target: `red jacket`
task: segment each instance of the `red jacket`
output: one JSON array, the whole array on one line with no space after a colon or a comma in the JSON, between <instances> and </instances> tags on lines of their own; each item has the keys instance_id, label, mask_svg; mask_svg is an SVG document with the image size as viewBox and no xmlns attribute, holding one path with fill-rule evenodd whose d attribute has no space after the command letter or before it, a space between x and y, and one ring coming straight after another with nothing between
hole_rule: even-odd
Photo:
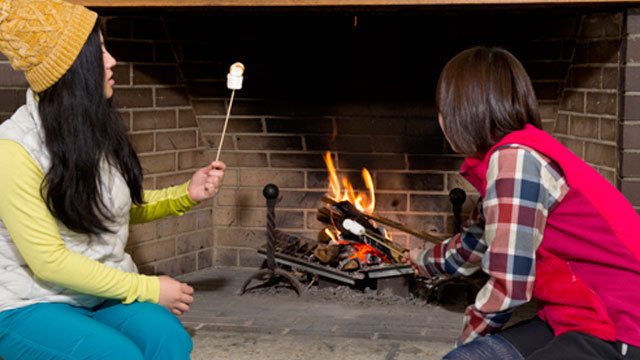
<instances>
[{"instance_id":1,"label":"red jacket","mask_svg":"<svg viewBox=\"0 0 640 360\"><path fill-rule=\"evenodd\" d=\"M468 157L460 171L484 197L486 189L486 172L491 155L498 147L509 144L519 144L527 146L543 154L557 163L563 171L570 190L558 206L549 213L542 242L536 253L536 276L533 295L539 302L538 315L551 326L556 335L571 331L581 331L608 341L618 340L636 346L640 346L640 239L640 217L623 195L596 171L547 133L528 124L525 129L508 134L481 159Z\"/></svg>"}]
</instances>

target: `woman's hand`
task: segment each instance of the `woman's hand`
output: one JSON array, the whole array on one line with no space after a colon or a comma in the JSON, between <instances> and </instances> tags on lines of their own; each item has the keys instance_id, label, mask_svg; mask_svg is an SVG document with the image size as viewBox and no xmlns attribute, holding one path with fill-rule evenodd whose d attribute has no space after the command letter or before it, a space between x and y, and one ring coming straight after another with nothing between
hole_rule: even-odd
<instances>
[{"instance_id":1,"label":"woman's hand","mask_svg":"<svg viewBox=\"0 0 640 360\"><path fill-rule=\"evenodd\" d=\"M192 200L199 202L213 197L219 190L221 186L226 166L222 161L215 161L210 164L196 171L192 177L191 182L188 188L189 195Z\"/></svg>"},{"instance_id":2,"label":"woman's hand","mask_svg":"<svg viewBox=\"0 0 640 360\"><path fill-rule=\"evenodd\" d=\"M158 304L164 306L174 314L178 316L188 311L194 300L193 296L194 290L191 286L187 285L167 276L159 276L160 286L160 295Z\"/></svg>"}]
</instances>

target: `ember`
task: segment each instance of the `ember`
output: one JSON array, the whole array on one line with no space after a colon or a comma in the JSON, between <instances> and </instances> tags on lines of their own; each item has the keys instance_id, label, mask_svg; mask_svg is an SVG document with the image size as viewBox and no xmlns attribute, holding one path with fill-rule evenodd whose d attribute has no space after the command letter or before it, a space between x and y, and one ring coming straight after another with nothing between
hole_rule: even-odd
<instances>
[{"instance_id":1,"label":"ember","mask_svg":"<svg viewBox=\"0 0 640 360\"><path fill-rule=\"evenodd\" d=\"M340 244L347 244L353 248L356 252L351 256L359 259L361 263L372 265L377 265L383 262L389 262L386 256L382 253L378 251L370 246L365 244L355 243L350 243L345 241L341 241Z\"/></svg>"}]
</instances>

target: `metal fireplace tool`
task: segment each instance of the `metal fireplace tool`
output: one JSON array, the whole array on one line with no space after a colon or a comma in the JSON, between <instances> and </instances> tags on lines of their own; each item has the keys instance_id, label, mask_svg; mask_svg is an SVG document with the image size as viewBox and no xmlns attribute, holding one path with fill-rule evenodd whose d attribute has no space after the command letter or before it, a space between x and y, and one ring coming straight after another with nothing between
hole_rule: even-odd
<instances>
[{"instance_id":1,"label":"metal fireplace tool","mask_svg":"<svg viewBox=\"0 0 640 360\"><path fill-rule=\"evenodd\" d=\"M267 184L262 191L266 199L267 211L267 231L266 254L266 260L263 264L263 267L247 279L242 286L240 291L240 295L244 294L246 291L257 288L272 286L284 281L290 284L299 296L303 296L303 288L299 281L289 272L279 267L276 262L275 251L276 238L275 219L275 204L280 191L277 186L273 184ZM257 280L263 283L247 289L252 280Z\"/></svg>"}]
</instances>

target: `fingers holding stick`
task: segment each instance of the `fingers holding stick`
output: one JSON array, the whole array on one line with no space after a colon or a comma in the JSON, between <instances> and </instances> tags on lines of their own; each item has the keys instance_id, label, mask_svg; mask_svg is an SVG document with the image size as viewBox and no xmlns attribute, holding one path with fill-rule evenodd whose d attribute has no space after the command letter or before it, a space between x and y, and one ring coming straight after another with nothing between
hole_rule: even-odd
<instances>
[{"instance_id":1,"label":"fingers holding stick","mask_svg":"<svg viewBox=\"0 0 640 360\"><path fill-rule=\"evenodd\" d=\"M213 195L218 192L222 184L226 167L224 163L220 161L213 161L206 169L206 176L204 186L205 192L210 195Z\"/></svg>"}]
</instances>

